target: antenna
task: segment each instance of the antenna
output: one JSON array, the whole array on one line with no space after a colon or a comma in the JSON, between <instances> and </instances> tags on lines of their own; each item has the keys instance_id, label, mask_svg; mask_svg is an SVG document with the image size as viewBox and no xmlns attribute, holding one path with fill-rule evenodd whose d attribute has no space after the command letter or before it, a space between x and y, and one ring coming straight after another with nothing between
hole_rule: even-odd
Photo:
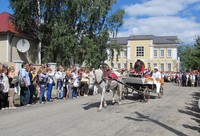
<instances>
[{"instance_id":1,"label":"antenna","mask_svg":"<svg viewBox=\"0 0 200 136\"><path fill-rule=\"evenodd\" d=\"M20 52L24 53L28 51L30 47L30 44L28 40L24 39L20 39L17 43L16 46L19 52Z\"/></svg>"}]
</instances>

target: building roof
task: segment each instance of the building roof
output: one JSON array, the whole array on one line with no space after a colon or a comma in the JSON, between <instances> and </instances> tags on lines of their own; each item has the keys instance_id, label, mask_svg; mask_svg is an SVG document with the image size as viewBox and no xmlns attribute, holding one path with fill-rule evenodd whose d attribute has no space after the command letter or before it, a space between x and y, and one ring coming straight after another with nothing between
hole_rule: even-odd
<instances>
[{"instance_id":1,"label":"building roof","mask_svg":"<svg viewBox=\"0 0 200 136\"><path fill-rule=\"evenodd\" d=\"M22 32L16 29L14 23L14 18L15 20L14 16L6 12L2 12L1 14L0 12L0 33L7 33L9 32L14 34L15 35L22 37L33 39L37 39L33 34L33 32Z\"/></svg>"},{"instance_id":2,"label":"building roof","mask_svg":"<svg viewBox=\"0 0 200 136\"><path fill-rule=\"evenodd\" d=\"M156 36L150 35L131 35L133 36L129 36L128 39L129 40L151 40Z\"/></svg>"},{"instance_id":3,"label":"building roof","mask_svg":"<svg viewBox=\"0 0 200 136\"><path fill-rule=\"evenodd\" d=\"M127 45L128 41L131 40L152 40L153 42L153 44L177 44L179 43L178 40L177 36L162 36L146 35L134 35L132 36L126 37L112 38L110 39L110 43L108 44L113 44L117 43L123 45Z\"/></svg>"},{"instance_id":4,"label":"building roof","mask_svg":"<svg viewBox=\"0 0 200 136\"><path fill-rule=\"evenodd\" d=\"M5 33L9 32L17 34L23 34L15 28L14 25L13 20L14 22L14 17L10 14L6 12L2 12L1 14L0 12L0 33Z\"/></svg>"},{"instance_id":5,"label":"building roof","mask_svg":"<svg viewBox=\"0 0 200 136\"><path fill-rule=\"evenodd\" d=\"M178 44L179 43L178 40L177 36L157 36L159 37L154 37L153 42L153 44Z\"/></svg>"}]
</instances>

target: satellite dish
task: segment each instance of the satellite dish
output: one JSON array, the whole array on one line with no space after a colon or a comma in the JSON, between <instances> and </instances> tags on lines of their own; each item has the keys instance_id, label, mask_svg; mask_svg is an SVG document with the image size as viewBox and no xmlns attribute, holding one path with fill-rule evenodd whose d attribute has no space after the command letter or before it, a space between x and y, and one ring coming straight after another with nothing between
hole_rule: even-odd
<instances>
[{"instance_id":1,"label":"satellite dish","mask_svg":"<svg viewBox=\"0 0 200 136\"><path fill-rule=\"evenodd\" d=\"M17 43L16 48L17 46L18 51L23 53L27 52L30 47L30 44L28 40L24 39L20 39Z\"/></svg>"}]
</instances>

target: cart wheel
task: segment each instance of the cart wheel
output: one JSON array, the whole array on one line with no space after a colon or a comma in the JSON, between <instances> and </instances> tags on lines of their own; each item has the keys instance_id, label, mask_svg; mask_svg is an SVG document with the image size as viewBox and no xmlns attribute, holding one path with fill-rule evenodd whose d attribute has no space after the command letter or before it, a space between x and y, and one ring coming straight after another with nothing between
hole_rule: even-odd
<instances>
[{"instance_id":1,"label":"cart wheel","mask_svg":"<svg viewBox=\"0 0 200 136\"><path fill-rule=\"evenodd\" d=\"M162 97L164 93L163 92L164 90L162 86L160 87L160 91L158 95L158 98L161 98Z\"/></svg>"},{"instance_id":2,"label":"cart wheel","mask_svg":"<svg viewBox=\"0 0 200 136\"><path fill-rule=\"evenodd\" d=\"M128 94L127 93L127 88L125 88L125 89L122 93L122 100L126 100L124 99L127 98Z\"/></svg>"},{"instance_id":3,"label":"cart wheel","mask_svg":"<svg viewBox=\"0 0 200 136\"><path fill-rule=\"evenodd\" d=\"M148 88L145 88L143 92L143 98L145 102L149 102L148 101L150 97L150 92Z\"/></svg>"}]
</instances>

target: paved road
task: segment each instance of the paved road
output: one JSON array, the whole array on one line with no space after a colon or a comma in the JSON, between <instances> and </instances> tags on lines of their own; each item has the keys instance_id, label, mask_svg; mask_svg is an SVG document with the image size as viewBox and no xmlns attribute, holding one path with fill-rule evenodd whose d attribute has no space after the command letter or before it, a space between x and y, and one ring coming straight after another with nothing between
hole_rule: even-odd
<instances>
[{"instance_id":1,"label":"paved road","mask_svg":"<svg viewBox=\"0 0 200 136\"><path fill-rule=\"evenodd\" d=\"M168 83L164 85L165 93L162 99L155 98L153 93L149 103L140 103L136 96L130 95L126 100L122 101L122 105L111 105L111 93L107 93L106 99L108 100L108 105L107 109L103 109L102 112L97 112L97 108L99 105L100 95L85 97L81 97L74 100L68 100L56 101L42 105L36 104L29 107L21 107L14 111L8 110L0 111L0 136L57 136L55 135L62 136L134 136L178 136L176 135L185 136L200 136L200 111L197 107L197 101L200 96L200 88L179 87Z\"/></svg>"}]
</instances>

